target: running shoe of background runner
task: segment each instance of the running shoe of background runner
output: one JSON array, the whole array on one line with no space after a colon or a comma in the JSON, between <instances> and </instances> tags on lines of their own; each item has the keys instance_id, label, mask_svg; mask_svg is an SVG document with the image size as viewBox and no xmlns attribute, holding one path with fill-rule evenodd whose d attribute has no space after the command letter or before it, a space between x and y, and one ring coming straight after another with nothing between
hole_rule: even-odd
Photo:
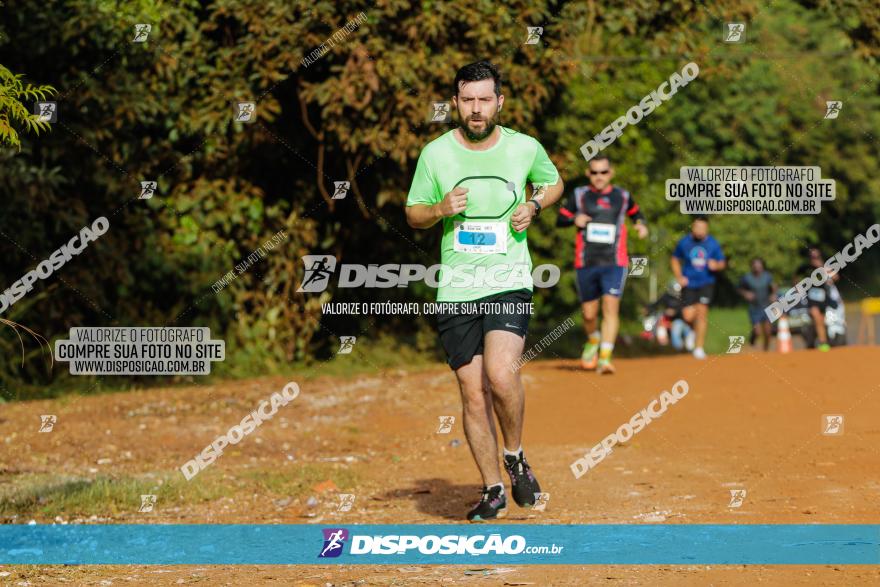
<instances>
[{"instance_id":1,"label":"running shoe of background runner","mask_svg":"<svg viewBox=\"0 0 880 587\"><path fill-rule=\"evenodd\" d=\"M597 373L602 374L615 374L616 370L612 363L610 358L606 359L599 359L597 367Z\"/></svg>"},{"instance_id":2,"label":"running shoe of background runner","mask_svg":"<svg viewBox=\"0 0 880 587\"><path fill-rule=\"evenodd\" d=\"M581 357L581 364L583 369L590 370L594 370L597 368L598 360L598 349L600 345L588 342L585 343Z\"/></svg>"}]
</instances>

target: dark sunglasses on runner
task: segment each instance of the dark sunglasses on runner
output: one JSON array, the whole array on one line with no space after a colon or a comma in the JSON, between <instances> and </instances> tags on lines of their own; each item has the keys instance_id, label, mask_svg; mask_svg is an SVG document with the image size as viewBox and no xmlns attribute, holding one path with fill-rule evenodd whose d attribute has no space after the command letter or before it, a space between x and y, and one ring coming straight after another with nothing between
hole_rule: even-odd
<instances>
[{"instance_id":1,"label":"dark sunglasses on runner","mask_svg":"<svg viewBox=\"0 0 880 587\"><path fill-rule=\"evenodd\" d=\"M590 175L604 175L609 173L611 169L605 169L607 170L603 170L597 171L591 170L589 171Z\"/></svg>"}]
</instances>

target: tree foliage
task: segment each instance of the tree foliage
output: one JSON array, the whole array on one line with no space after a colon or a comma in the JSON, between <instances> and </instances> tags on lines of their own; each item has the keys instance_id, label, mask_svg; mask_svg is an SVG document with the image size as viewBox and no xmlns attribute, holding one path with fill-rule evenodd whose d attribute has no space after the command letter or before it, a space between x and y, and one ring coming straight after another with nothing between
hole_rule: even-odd
<instances>
[{"instance_id":1,"label":"tree foliage","mask_svg":"<svg viewBox=\"0 0 880 587\"><path fill-rule=\"evenodd\" d=\"M22 126L26 130L37 135L42 131L47 131L50 127L49 123L41 119L39 115L30 113L24 103L30 101L45 100L55 93L54 87L47 85L35 86L21 82L24 74L14 74L7 68L0 64L0 148L11 147L20 150L21 145L16 126Z\"/></svg>"},{"instance_id":2,"label":"tree foliage","mask_svg":"<svg viewBox=\"0 0 880 587\"><path fill-rule=\"evenodd\" d=\"M456 68L486 57L501 67L507 99L502 124L540 138L570 187L582 180L584 164L579 147L690 59L700 63L701 77L611 146L621 184L633 190L655 228L656 240L632 246L662 263L688 221L662 196L664 183L682 165L818 164L838 182L838 201L819 217L725 217L712 224L740 269L758 241L771 264L787 271L802 241L821 239L837 244L877 214L876 143L876 10L868 2L763 4L750 0L695 3L684 0L509 2L474 1L465 6L447 1L297 2L238 0L115 3L104 0L28 0L7 14L0 36L3 56L0 134L28 129L27 103L58 88L59 119L52 129L0 154L0 244L4 252L2 279L4 290L97 216L109 217L112 229L3 314L50 338L65 337L71 326L124 325L206 325L227 342L226 372L265 372L326 355L338 336L393 332L401 343L434 350L428 319L322 318L319 304L330 299L430 301L435 293L425 286L391 290L329 290L320 296L297 293L304 254L330 254L347 263L436 263L439 231L413 231L404 223L403 206L420 147L450 127L428 122L432 102L450 100ZM553 230L550 209L529 236L535 261L570 266L571 234ZM3 346L0 375L8 385L53 379L35 350L21 368L11 347ZM539 322L557 322L577 307L567 271L560 287L539 293ZM280 229L289 239L217 293L211 286ZM724 22L748 21L751 42L741 46L720 43ZM821 121L823 100L844 94L844 114L839 121ZM234 115L238 102L256 102L256 123L237 122ZM138 22L153 25L146 43L131 42ZM335 180L352 184L348 199L332 200ZM139 199L141 181L159 182L153 199ZM307 65L302 60L335 35L328 52ZM526 46L527 27L544 27L539 44ZM336 33L363 13L367 20L341 36ZM643 285L635 285L627 304L644 298ZM8 99L22 106L13 115Z\"/></svg>"}]
</instances>

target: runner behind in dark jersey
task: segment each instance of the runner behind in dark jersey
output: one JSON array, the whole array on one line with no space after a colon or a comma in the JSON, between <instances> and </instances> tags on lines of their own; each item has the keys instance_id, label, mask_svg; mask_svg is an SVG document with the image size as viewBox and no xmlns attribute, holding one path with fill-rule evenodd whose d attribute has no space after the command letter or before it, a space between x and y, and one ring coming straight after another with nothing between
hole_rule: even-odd
<instances>
[{"instance_id":1,"label":"runner behind in dark jersey","mask_svg":"<svg viewBox=\"0 0 880 587\"><path fill-rule=\"evenodd\" d=\"M808 310L816 330L817 346L818 350L825 352L829 351L830 347L825 320L825 312L828 307L837 307L837 302L832 299L831 293L832 289L831 284L839 280L839 273L835 273L820 286L813 286L807 292L807 300ZM799 267L797 274L803 276L807 276L813 273L816 269L824 266L825 259L819 247L810 247L808 251L808 261Z\"/></svg>"},{"instance_id":2,"label":"runner behind in dark jersey","mask_svg":"<svg viewBox=\"0 0 880 587\"><path fill-rule=\"evenodd\" d=\"M576 187L557 216L557 227L576 225L575 256L576 283L582 307L586 339L581 359L583 368L603 373L614 373L611 357L619 326L619 306L627 274L628 258L625 219L629 218L634 222L640 238L645 239L648 234L645 218L629 192L611 184L614 170L607 155L591 159L587 173L591 183L587 186ZM602 300L602 323L601 336L598 326L599 300L600 296Z\"/></svg>"}]
</instances>

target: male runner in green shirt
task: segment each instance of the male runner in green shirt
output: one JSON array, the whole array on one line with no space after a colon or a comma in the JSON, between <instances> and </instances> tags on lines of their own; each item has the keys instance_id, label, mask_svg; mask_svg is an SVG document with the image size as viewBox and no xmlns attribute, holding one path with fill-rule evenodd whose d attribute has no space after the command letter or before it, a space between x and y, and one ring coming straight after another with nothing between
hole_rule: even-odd
<instances>
[{"instance_id":1,"label":"male runner in green shirt","mask_svg":"<svg viewBox=\"0 0 880 587\"><path fill-rule=\"evenodd\" d=\"M524 409L524 392L519 370L513 367L522 354L530 315L528 308L532 295L532 266L526 240L526 230L540 210L557 202L563 191L563 181L541 145L533 138L495 124L504 102L499 71L490 62L482 61L462 67L455 76L453 103L457 111L459 127L430 142L421 152L407 201L406 218L412 228L427 229L442 220L441 265L437 302L462 302L455 310L438 314L438 331L451 368L455 371L461 391L464 431L483 481L482 499L467 516L470 521L491 520L506 514L506 498L498 464L497 439L492 410L498 417L504 441L504 463L511 480L512 497L520 507L532 507L540 487L525 458L521 444ZM525 201L525 182L533 183L533 198Z\"/></svg>"}]
</instances>

